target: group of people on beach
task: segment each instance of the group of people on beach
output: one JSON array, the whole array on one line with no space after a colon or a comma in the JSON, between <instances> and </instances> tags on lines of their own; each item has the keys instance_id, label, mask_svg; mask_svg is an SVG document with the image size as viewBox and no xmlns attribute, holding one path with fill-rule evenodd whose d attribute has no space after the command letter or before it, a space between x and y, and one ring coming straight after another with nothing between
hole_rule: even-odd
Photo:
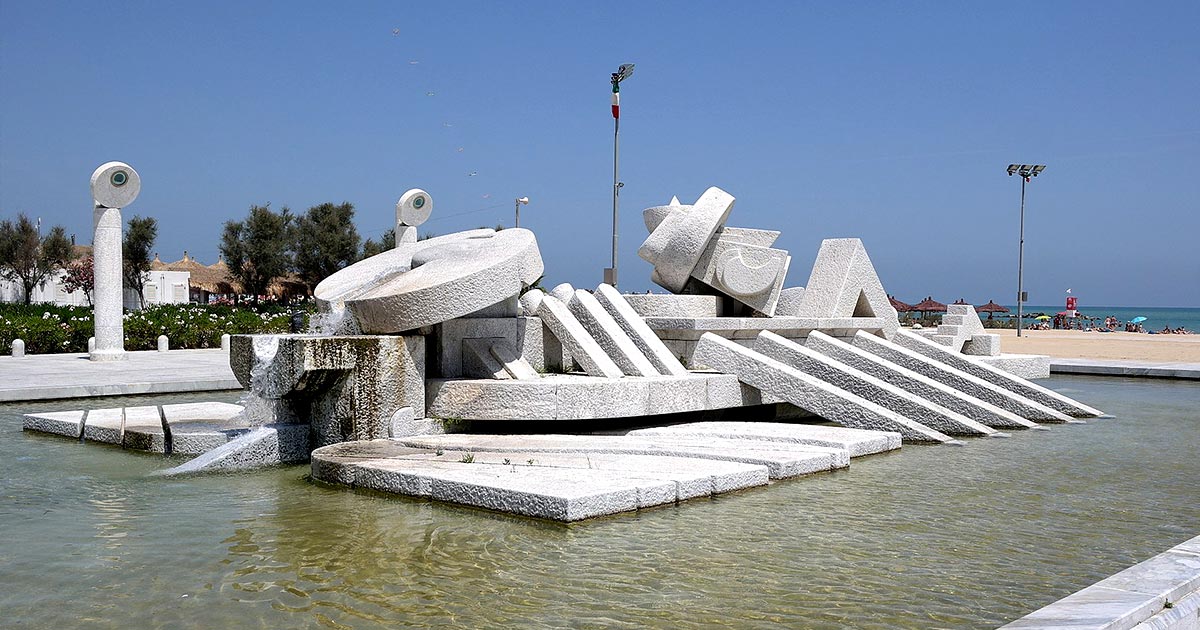
<instances>
[{"instance_id":1,"label":"group of people on beach","mask_svg":"<svg viewBox=\"0 0 1200 630\"><path fill-rule=\"evenodd\" d=\"M1162 331L1147 331L1140 322L1127 321L1123 322L1114 316L1105 317L1102 325L1097 323L1097 318L1084 316L1070 317L1064 314L1057 314L1051 320L1053 329L1072 330L1079 330L1089 332L1112 332L1120 330L1127 332L1157 334L1193 334L1193 332L1181 326L1172 330L1168 324ZM1044 321L1029 327L1033 329L1050 330L1051 326Z\"/></svg>"}]
</instances>

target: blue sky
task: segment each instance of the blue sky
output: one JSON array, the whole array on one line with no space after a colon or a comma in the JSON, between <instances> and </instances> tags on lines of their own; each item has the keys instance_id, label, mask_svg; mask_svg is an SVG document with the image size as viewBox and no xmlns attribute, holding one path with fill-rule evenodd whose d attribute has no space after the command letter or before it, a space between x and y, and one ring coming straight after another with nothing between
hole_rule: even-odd
<instances>
[{"instance_id":1,"label":"blue sky","mask_svg":"<svg viewBox=\"0 0 1200 630\"><path fill-rule=\"evenodd\" d=\"M393 223L395 199L410 187L426 188L436 204L426 230L439 233L512 222L513 198L530 195L521 223L537 232L550 282L594 286L610 259L612 127L608 75L623 61L638 64L622 90L620 276L622 290L648 290L650 267L635 255L646 235L640 211L678 195L686 204L715 184L737 197L730 225L782 230L778 244L794 256L788 286L804 285L821 238L860 236L889 291L910 303L924 298L1011 303L1016 287L1019 181L1003 172L1010 161L1048 164L1027 197L1025 283L1033 303L1057 303L1070 287L1084 305L1200 306L1200 36L1200 2L1060 2L1023 5L975 2L399 3L22 3L0 0L0 218L26 212L91 242L89 175L105 160L124 160L140 171L143 193L124 213L157 217L161 257L173 261L186 249L205 263L215 262L221 225L257 203L302 210L325 201L354 203L361 232L376 237Z\"/></svg>"}]
</instances>

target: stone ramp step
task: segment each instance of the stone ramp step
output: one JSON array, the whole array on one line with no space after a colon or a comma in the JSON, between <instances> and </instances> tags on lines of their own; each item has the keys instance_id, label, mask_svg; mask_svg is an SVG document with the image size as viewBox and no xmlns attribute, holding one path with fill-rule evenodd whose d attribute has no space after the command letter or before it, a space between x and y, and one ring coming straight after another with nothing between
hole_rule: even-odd
<instances>
[{"instance_id":1,"label":"stone ramp step","mask_svg":"<svg viewBox=\"0 0 1200 630\"><path fill-rule=\"evenodd\" d=\"M845 342L815 330L807 338L806 347L847 364L892 384L906 391L956 411L967 417L993 428L1033 428L1036 423L923 375Z\"/></svg>"},{"instance_id":2,"label":"stone ramp step","mask_svg":"<svg viewBox=\"0 0 1200 630\"><path fill-rule=\"evenodd\" d=\"M1103 412L1051 390L972 358L968 357L931 343L919 336L907 331L898 331L894 339L897 344L932 359L962 371L1069 416L1076 417L1100 417Z\"/></svg>"},{"instance_id":3,"label":"stone ramp step","mask_svg":"<svg viewBox=\"0 0 1200 630\"><path fill-rule=\"evenodd\" d=\"M737 462L765 466L773 480L843 468L849 465L849 452L843 449L795 443L791 444L769 441L739 440L725 440L701 437L671 436L521 435L449 434L433 436L419 436L397 440L401 445L413 448L494 452L593 453L632 455L655 455Z\"/></svg>"},{"instance_id":4,"label":"stone ramp step","mask_svg":"<svg viewBox=\"0 0 1200 630\"><path fill-rule=\"evenodd\" d=\"M767 442L785 442L842 449L847 451L852 458L901 448L902 441L900 433L818 425L763 422L732 422L710 421L633 430L626 434L632 437L700 437Z\"/></svg>"},{"instance_id":5,"label":"stone ramp step","mask_svg":"<svg viewBox=\"0 0 1200 630\"><path fill-rule=\"evenodd\" d=\"M899 345L873 335L858 332L853 339L854 346L894 364L902 366L956 390L980 399L1025 419L1040 422L1066 423L1071 421L1070 417L1035 401L1017 395L1006 389ZM938 347L930 341L931 346Z\"/></svg>"},{"instance_id":6,"label":"stone ramp step","mask_svg":"<svg viewBox=\"0 0 1200 630\"><path fill-rule=\"evenodd\" d=\"M559 521L573 521L674 503L684 500L768 484L766 467L733 462L646 455L588 454L470 451L414 449L393 441L379 440L371 442L351 442L324 447L312 453L313 478L325 481Z\"/></svg>"},{"instance_id":7,"label":"stone ramp step","mask_svg":"<svg viewBox=\"0 0 1200 630\"><path fill-rule=\"evenodd\" d=\"M900 432L905 440L916 442L959 443L947 435L854 394L734 342L706 332L698 342L694 355L698 361L726 374L733 374L743 383L834 422L847 427Z\"/></svg>"},{"instance_id":8,"label":"stone ramp step","mask_svg":"<svg viewBox=\"0 0 1200 630\"><path fill-rule=\"evenodd\" d=\"M904 417L939 431L952 435L991 436L998 434L994 429L931 401L911 395L907 392L874 376L770 332L762 331L758 337L753 348L758 352L849 392L876 403Z\"/></svg>"}]
</instances>

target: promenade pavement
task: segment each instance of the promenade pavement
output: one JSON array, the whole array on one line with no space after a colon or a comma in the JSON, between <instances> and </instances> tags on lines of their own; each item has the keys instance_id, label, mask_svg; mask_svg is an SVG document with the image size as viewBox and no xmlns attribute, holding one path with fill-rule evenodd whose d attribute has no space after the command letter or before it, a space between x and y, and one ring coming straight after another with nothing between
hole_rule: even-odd
<instances>
[{"instance_id":1,"label":"promenade pavement","mask_svg":"<svg viewBox=\"0 0 1200 630\"><path fill-rule=\"evenodd\" d=\"M124 361L102 362L89 361L87 354L28 355L23 357L0 356L0 402L5 402L144 394L233 390L242 388L229 365L229 353L220 349L145 351L128 352Z\"/></svg>"},{"instance_id":2,"label":"promenade pavement","mask_svg":"<svg viewBox=\"0 0 1200 630\"><path fill-rule=\"evenodd\" d=\"M1051 357L1050 370L1052 374L1072 374L1139 377L1155 377L1200 380L1200 363L1162 362L1110 359L1055 358Z\"/></svg>"}]
</instances>

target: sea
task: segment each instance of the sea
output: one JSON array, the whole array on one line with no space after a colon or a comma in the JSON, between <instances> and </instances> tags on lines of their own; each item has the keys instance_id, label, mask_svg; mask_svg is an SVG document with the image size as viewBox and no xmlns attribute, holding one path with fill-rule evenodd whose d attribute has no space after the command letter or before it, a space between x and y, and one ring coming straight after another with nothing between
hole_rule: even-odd
<instances>
[{"instance_id":1,"label":"sea","mask_svg":"<svg viewBox=\"0 0 1200 630\"><path fill-rule=\"evenodd\" d=\"M1148 318L1141 324L1146 331L1160 331L1165 327L1169 327L1173 330L1182 327L1195 333L1200 333L1200 308L1158 307L1129 307L1091 306L1081 303L1077 309L1078 313L1083 316L1101 318L1114 316L1121 322L1126 322L1140 316ZM1052 315L1065 309L1062 303L1056 306L1024 304L1022 308L1025 317L1041 313ZM1015 315L1016 305L1005 305Z\"/></svg>"}]
</instances>

